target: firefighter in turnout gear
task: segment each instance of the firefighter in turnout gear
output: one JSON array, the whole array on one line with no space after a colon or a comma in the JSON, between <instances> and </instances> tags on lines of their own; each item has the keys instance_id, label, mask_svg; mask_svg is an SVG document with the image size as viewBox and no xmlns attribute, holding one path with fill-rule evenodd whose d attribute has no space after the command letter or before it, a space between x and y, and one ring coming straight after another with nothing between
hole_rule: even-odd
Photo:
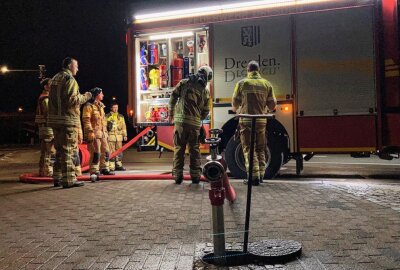
<instances>
[{"instance_id":1,"label":"firefighter in turnout gear","mask_svg":"<svg viewBox=\"0 0 400 270\"><path fill-rule=\"evenodd\" d=\"M81 127L80 116L80 106L92 97L91 93L87 92L83 95L79 93L79 87L77 82L74 77L78 71L78 61L72 58L68 57L63 60L63 70L58 73L52 78L51 89L49 95L49 101L48 124L53 130L55 141L56 157L53 175L55 187L61 184L65 188L84 185L82 181L77 181L75 173L75 167L73 161L73 157L78 138L77 128Z\"/></svg>"},{"instance_id":2,"label":"firefighter in turnout gear","mask_svg":"<svg viewBox=\"0 0 400 270\"><path fill-rule=\"evenodd\" d=\"M51 81L50 78L46 78L41 81L42 92L38 99L36 111L35 122L38 127L39 131L39 136L41 148L40 152L39 171L39 176L53 177L53 166L52 161L55 157L54 136L52 128L47 125L48 105L50 85Z\"/></svg>"},{"instance_id":3,"label":"firefighter in turnout gear","mask_svg":"<svg viewBox=\"0 0 400 270\"><path fill-rule=\"evenodd\" d=\"M93 98L84 105L82 116L84 129L84 137L88 144L88 149L90 153L90 175L99 175L100 173L106 175L114 175L114 173L109 171L109 158L110 152L108 144L107 122L105 117L104 106L102 102L104 95L101 88L95 88L90 90ZM98 180L100 178L96 177L94 179Z\"/></svg>"},{"instance_id":4,"label":"firefighter in turnout gear","mask_svg":"<svg viewBox=\"0 0 400 270\"><path fill-rule=\"evenodd\" d=\"M108 142L110 150L110 154L122 148L122 142L127 140L127 133L125 121L124 116L118 113L118 103L111 103L111 110L106 116L107 122L108 138ZM122 153L121 153L110 160L110 170L113 171L115 170L120 171L126 171L122 164Z\"/></svg>"},{"instance_id":5,"label":"firefighter in turnout gear","mask_svg":"<svg viewBox=\"0 0 400 270\"><path fill-rule=\"evenodd\" d=\"M276 106L276 100L271 83L261 77L259 70L259 64L255 61L250 61L247 67L247 77L239 81L235 87L232 100L232 111L243 114L252 114L254 115L266 113L266 107L270 110L274 110ZM267 119L256 119L256 132L253 168L253 177L252 181L253 185L259 185L264 177L266 166L266 149L267 145L266 130ZM251 119L247 118L240 118L239 122L240 136L246 166L247 174L249 173L249 162L251 130ZM246 179L244 183L248 183Z\"/></svg>"},{"instance_id":6,"label":"firefighter in turnout gear","mask_svg":"<svg viewBox=\"0 0 400 270\"><path fill-rule=\"evenodd\" d=\"M190 173L193 184L199 183L201 174L201 159L199 145L199 138L201 125L201 121L205 119L209 113L210 105L210 95L206 85L213 78L213 73L211 68L207 66L201 66L196 75L191 75L188 79L184 79L179 82L171 95L169 103L170 122L174 122L174 142L173 173L176 184L181 184L183 180L184 159L186 147L188 145L190 160Z\"/></svg>"}]
</instances>

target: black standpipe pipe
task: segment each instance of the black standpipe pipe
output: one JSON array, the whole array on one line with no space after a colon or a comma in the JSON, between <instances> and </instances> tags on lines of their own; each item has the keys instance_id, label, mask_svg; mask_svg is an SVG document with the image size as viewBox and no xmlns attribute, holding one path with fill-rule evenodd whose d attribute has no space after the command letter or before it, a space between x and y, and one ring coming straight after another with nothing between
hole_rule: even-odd
<instances>
[{"instance_id":1,"label":"black standpipe pipe","mask_svg":"<svg viewBox=\"0 0 400 270\"><path fill-rule=\"evenodd\" d=\"M248 251L249 226L250 218L252 190L253 172L254 151L255 137L255 129L256 117L252 118L251 131L250 149L249 162L248 184L247 195L246 212L245 221L244 240L243 249L243 253L247 253Z\"/></svg>"},{"instance_id":2,"label":"black standpipe pipe","mask_svg":"<svg viewBox=\"0 0 400 270\"><path fill-rule=\"evenodd\" d=\"M247 253L248 251L249 226L250 220L251 201L253 176L254 151L255 139L256 130L255 129L256 123L256 119L260 118L267 119L273 119L275 115L271 114L262 114L258 115L244 114L240 114L236 116L239 118L251 118L251 133L249 161L248 185L247 194L246 212L245 219L244 239L243 246L243 253Z\"/></svg>"}]
</instances>

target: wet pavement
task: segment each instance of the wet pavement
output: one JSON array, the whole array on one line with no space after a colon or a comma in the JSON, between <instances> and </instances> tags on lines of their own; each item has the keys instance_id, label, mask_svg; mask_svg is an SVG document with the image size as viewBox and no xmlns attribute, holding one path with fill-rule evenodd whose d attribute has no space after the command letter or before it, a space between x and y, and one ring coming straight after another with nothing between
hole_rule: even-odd
<instances>
[{"instance_id":1,"label":"wet pavement","mask_svg":"<svg viewBox=\"0 0 400 270\"><path fill-rule=\"evenodd\" d=\"M55 188L48 184L26 184L18 182L18 173L32 172L36 165L37 152L27 149L10 153L0 152L0 189L0 269L216 269L217 267L204 265L199 259L203 252L211 247L211 211L208 195L208 184L192 185L189 181L177 186L171 180L137 181L102 181L98 183L87 183L84 187L68 189ZM345 178L311 177L281 177L254 188L249 237L250 242L268 239L287 239L301 242L304 253L293 261L282 265L253 265L232 267L228 269L400 269L400 182L395 179ZM234 204L224 203L226 237L227 247L239 247L243 241L243 235L247 187L238 180L231 180L238 196ZM125 156L133 155L144 162L124 163L134 173L139 173L151 167L161 173L170 170L167 154L161 161L141 156L134 151ZM288 163L286 171L290 171L294 168ZM343 165L351 173L351 165Z\"/></svg>"}]
</instances>

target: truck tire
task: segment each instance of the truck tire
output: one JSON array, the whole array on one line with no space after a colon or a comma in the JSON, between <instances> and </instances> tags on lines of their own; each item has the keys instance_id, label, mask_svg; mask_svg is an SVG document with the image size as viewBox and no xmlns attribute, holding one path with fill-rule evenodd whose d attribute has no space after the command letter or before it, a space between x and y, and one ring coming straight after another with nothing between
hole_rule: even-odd
<instances>
[{"instance_id":1,"label":"truck tire","mask_svg":"<svg viewBox=\"0 0 400 270\"><path fill-rule=\"evenodd\" d=\"M284 163L284 159L285 155L284 151L287 144L286 138L281 136L277 136L273 133L268 134L267 153L269 158L267 161L266 171L264 177L264 179L273 179L277 174Z\"/></svg>"},{"instance_id":2,"label":"truck tire","mask_svg":"<svg viewBox=\"0 0 400 270\"><path fill-rule=\"evenodd\" d=\"M232 175L236 178L242 179L246 179L247 177L242 147L240 141L235 141L233 137L228 141L225 151L225 159L228 167ZM268 157L266 171L264 177L266 179L271 179L276 176L282 164L283 160L283 152L276 147L275 146L271 153L271 147L267 146L266 153L267 159Z\"/></svg>"},{"instance_id":3,"label":"truck tire","mask_svg":"<svg viewBox=\"0 0 400 270\"><path fill-rule=\"evenodd\" d=\"M226 146L225 151L225 160L229 169L229 170L234 177L240 179L247 179L247 175L245 165L244 157L242 147L240 141L235 141L233 137L231 137Z\"/></svg>"}]
</instances>

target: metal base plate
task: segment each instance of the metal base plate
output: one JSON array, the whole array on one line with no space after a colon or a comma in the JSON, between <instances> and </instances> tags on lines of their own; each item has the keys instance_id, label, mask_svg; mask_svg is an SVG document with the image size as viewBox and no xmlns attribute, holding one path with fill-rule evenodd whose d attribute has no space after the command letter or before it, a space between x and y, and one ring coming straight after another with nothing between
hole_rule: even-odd
<instances>
[{"instance_id":1,"label":"metal base plate","mask_svg":"<svg viewBox=\"0 0 400 270\"><path fill-rule=\"evenodd\" d=\"M284 263L294 259L301 255L302 245L298 242L291 240L273 239L269 239L256 242L249 243L248 250L253 256L255 261L269 264Z\"/></svg>"}]
</instances>

